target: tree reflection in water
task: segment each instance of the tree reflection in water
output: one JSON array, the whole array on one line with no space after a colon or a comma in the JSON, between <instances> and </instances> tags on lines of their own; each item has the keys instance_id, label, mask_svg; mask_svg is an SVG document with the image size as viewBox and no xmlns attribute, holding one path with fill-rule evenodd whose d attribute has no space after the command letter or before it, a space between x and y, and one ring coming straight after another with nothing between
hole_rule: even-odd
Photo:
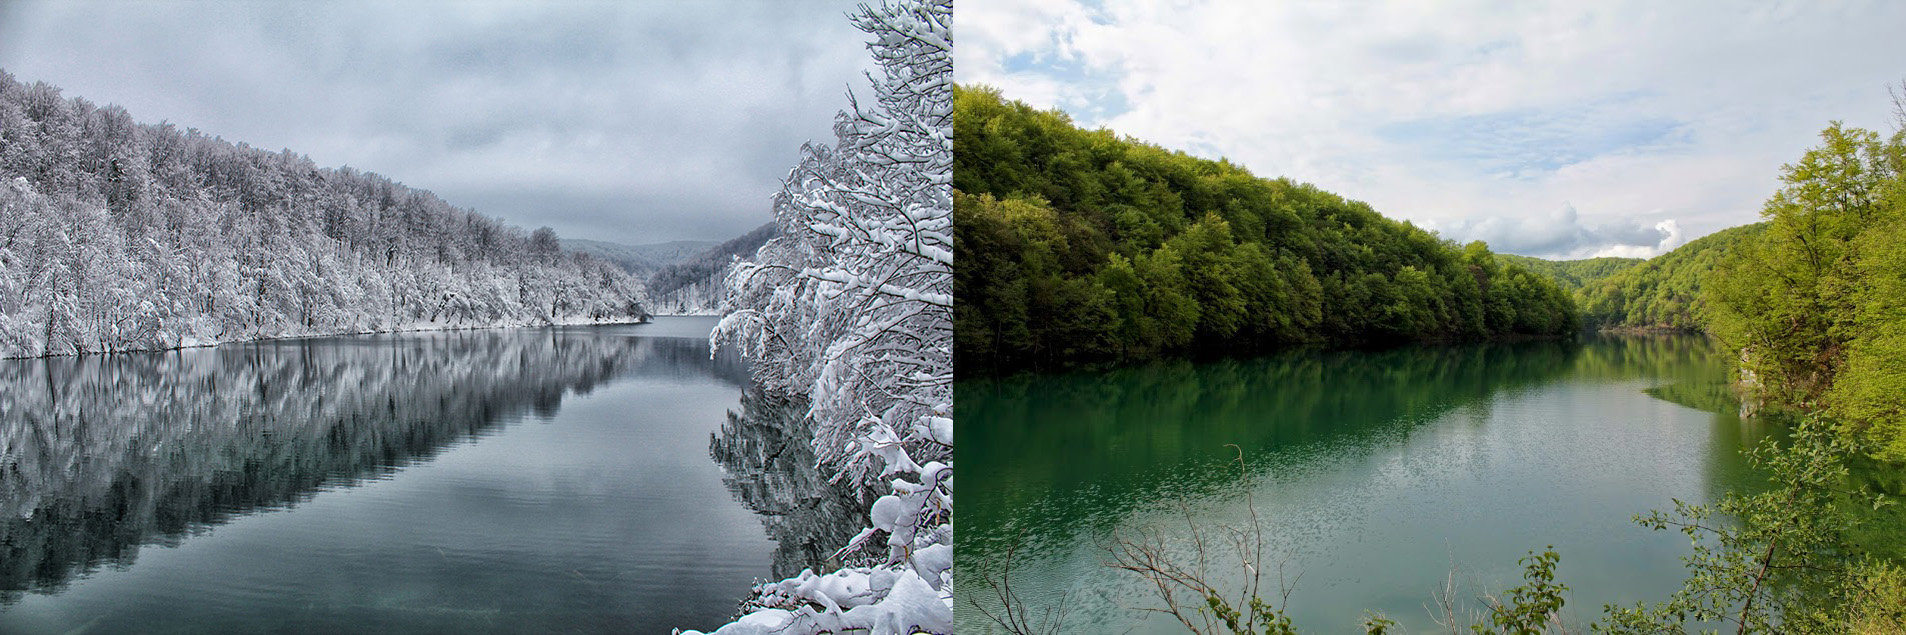
<instances>
[{"instance_id":1,"label":"tree reflection in water","mask_svg":"<svg viewBox=\"0 0 1906 635\"><path fill-rule=\"evenodd\" d=\"M804 423L805 402L770 394L757 385L744 391L739 412L731 411L719 434L711 436L710 455L728 473L724 479L737 500L760 515L771 539L777 543L772 572L776 578L793 577L805 568L826 569L834 551L848 542L868 521L866 513L875 497L871 492L858 492L847 484L830 482L817 466L811 431Z\"/></svg>"},{"instance_id":2,"label":"tree reflection in water","mask_svg":"<svg viewBox=\"0 0 1906 635\"><path fill-rule=\"evenodd\" d=\"M242 515L297 505L317 493L379 478L527 415L551 417L567 393L584 394L620 376L696 365L720 377L722 363L709 360L705 343L690 340L594 336L554 330L530 332L501 330L314 339L229 345L211 349L4 361L0 369L0 603L12 603L25 591L55 591L103 564L130 567L143 544L177 545L186 537Z\"/></svg>"}]
</instances>

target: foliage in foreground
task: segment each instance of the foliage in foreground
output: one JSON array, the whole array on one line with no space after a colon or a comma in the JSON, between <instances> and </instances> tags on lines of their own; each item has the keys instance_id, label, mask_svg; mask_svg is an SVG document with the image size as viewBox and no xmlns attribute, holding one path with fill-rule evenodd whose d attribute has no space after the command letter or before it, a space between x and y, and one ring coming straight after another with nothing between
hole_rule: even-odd
<instances>
[{"instance_id":1,"label":"foliage in foreground","mask_svg":"<svg viewBox=\"0 0 1906 635\"><path fill-rule=\"evenodd\" d=\"M1783 186L1765 205L1766 231L1729 251L1710 278L1707 291L1710 328L1738 358L1749 398L1774 407L1821 408L1842 422L1846 433L1868 438L1883 458L1906 461L1906 126L1885 140L1874 132L1834 124L1821 133L1822 143L1782 171Z\"/></svg>"},{"instance_id":2,"label":"foliage in foreground","mask_svg":"<svg viewBox=\"0 0 1906 635\"><path fill-rule=\"evenodd\" d=\"M1693 544L1683 587L1661 603L1604 607L1605 620L1587 625L1595 632L1631 634L1714 632L1721 625L1737 633L1906 634L1906 572L1896 554L1868 550L1897 548L1863 541L1871 520L1894 503L1881 492L1890 478L1852 478L1849 462L1878 460L1893 475L1906 455L1906 103L1896 99L1901 129L1889 138L1835 124L1822 133L1823 144L1783 171L1784 186L1767 204L1764 223L1724 231L1584 288L1592 319L1601 325L1709 328L1737 355L1752 397L1808 412L1784 448L1769 440L1749 454L1754 464L1770 473L1771 489L1755 494L1729 493L1711 506L1675 502L1675 510L1635 517L1645 528L1683 531ZM1238 600L1211 585L1204 548L1190 564L1167 558L1163 533L1113 546L1114 565L1147 579L1169 612L1195 633L1290 632L1282 610L1247 586ZM1568 632L1560 612L1566 587L1554 582L1560 556L1548 551L1523 559L1526 581L1474 621L1460 620L1452 607L1445 611L1444 626L1480 633ZM1250 584L1255 586L1261 554L1250 551L1250 528L1226 529ZM1386 632L1395 625L1379 616L1365 616L1367 632ZM1202 546L1201 529L1193 525L1190 538Z\"/></svg>"},{"instance_id":3,"label":"foliage in foreground","mask_svg":"<svg viewBox=\"0 0 1906 635\"><path fill-rule=\"evenodd\" d=\"M1771 489L1751 495L1730 493L1712 506L1676 502L1673 512L1657 511L1634 519L1645 528L1682 531L1693 543L1693 553L1684 559L1688 573L1682 589L1660 603L1604 607L1604 620L1584 625L1593 632L1629 635L1714 632L1719 625L1738 633L1866 634L1906 632L1906 567L1858 549L1847 536L1866 515L1861 511L1893 505L1893 501L1850 477L1847 460L1861 452L1819 417L1800 422L1788 444L1778 446L1771 438L1749 453L1752 463L1769 474ZM1244 527L1205 528L1185 512L1188 533L1144 529L1113 539L1109 567L1133 573L1146 581L1163 608L1144 609L1172 616L1191 633L1297 633L1281 607L1292 589L1284 587L1280 601L1268 600L1258 591L1265 572L1264 540L1255 516ZM1463 611L1451 588L1436 594L1439 623L1453 632L1526 635L1571 631L1562 611L1568 586L1557 582L1560 556L1551 548L1523 557L1524 584L1496 596L1479 597L1484 611ZM1366 615L1363 623L1367 633L1388 633L1396 624L1378 615ZM1024 616L1025 608L1001 581L992 581L1004 605ZM1173 555L1172 542L1192 544L1190 559ZM1058 624L1040 622L1040 632L1062 632ZM1021 633L1012 622L994 620L1008 632ZM1243 572L1241 576L1216 571L1229 566Z\"/></svg>"},{"instance_id":4,"label":"foliage in foreground","mask_svg":"<svg viewBox=\"0 0 1906 635\"><path fill-rule=\"evenodd\" d=\"M1689 575L1682 588L1662 603L1629 607L1607 606L1608 620L1596 630L1614 633L1678 633L1716 623L1732 625L1737 632L1846 633L1851 620L1885 618L1862 605L1875 593L1898 593L1897 580L1875 576L1891 566L1870 560L1849 544L1848 533L1860 519L1857 509L1891 504L1890 500L1863 487L1852 487L1846 460L1860 451L1819 417L1810 417L1797 425L1788 447L1779 447L1770 439L1748 454L1753 464L1769 472L1772 490L1750 495L1730 493L1714 505L1692 505L1676 500L1673 514L1656 511L1635 520L1653 530L1677 530L1689 536L1695 551L1684 559Z\"/></svg>"},{"instance_id":5,"label":"foliage in foreground","mask_svg":"<svg viewBox=\"0 0 1906 635\"><path fill-rule=\"evenodd\" d=\"M859 9L852 22L874 38L869 46L883 73L872 78L877 104L867 109L856 103L836 117L836 146L807 145L774 204L780 234L729 273L723 318L710 341L734 345L752 361L756 378L771 389L807 395L817 458L842 481L886 492L870 508L871 523L836 554L850 566L831 572L804 571L798 576L757 586L740 619L717 630L724 635L833 633L861 629L877 633L952 632L952 499L953 491L951 137L952 1L909 0Z\"/></svg>"}]
</instances>

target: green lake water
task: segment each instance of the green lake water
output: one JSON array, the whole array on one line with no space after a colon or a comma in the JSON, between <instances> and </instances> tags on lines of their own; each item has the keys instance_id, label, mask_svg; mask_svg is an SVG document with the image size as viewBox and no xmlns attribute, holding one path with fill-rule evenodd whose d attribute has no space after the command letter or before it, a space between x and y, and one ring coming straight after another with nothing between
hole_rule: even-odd
<instances>
[{"instance_id":1,"label":"green lake water","mask_svg":"<svg viewBox=\"0 0 1906 635\"><path fill-rule=\"evenodd\" d=\"M1170 633L1183 627L1137 609L1156 606L1153 592L1135 575L1107 568L1107 537L1156 530L1180 540L1188 534L1185 514L1202 527L1247 526L1253 503L1268 542L1266 597L1290 588L1288 611L1299 631L1325 633L1354 632L1365 611L1382 613L1414 633L1432 631L1433 594L1453 580L1459 604L1521 584L1519 558L1552 545L1561 556L1558 581L1571 587L1565 614L1584 620L1600 617L1602 604L1660 600L1680 585L1688 542L1682 534L1641 529L1630 518L1653 509L1671 509L1673 498L1700 503L1759 481L1739 451L1769 433L1769 424L1738 417L1727 384L1727 366L1707 339L1686 337L1594 337L1575 342L1544 341L1285 355L1253 360L1163 363L1104 372L961 382L957 389L961 447L960 633L987 633L989 623L968 601L999 607L985 578L997 578L1009 545L1018 544L1011 566L1011 587L1035 614L1064 609L1068 633ZM1238 567L1213 567L1223 579Z\"/></svg>"}]
</instances>

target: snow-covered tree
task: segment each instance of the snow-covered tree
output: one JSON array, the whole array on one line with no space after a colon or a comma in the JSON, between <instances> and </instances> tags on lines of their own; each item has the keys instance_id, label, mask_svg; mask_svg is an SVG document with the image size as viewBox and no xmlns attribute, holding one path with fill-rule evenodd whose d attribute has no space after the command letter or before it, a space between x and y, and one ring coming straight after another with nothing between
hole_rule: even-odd
<instances>
[{"instance_id":1,"label":"snow-covered tree","mask_svg":"<svg viewBox=\"0 0 1906 635\"><path fill-rule=\"evenodd\" d=\"M902 0L862 7L850 19L873 38L868 47L881 69L872 79L875 103L853 101L836 119L834 146L807 144L773 206L782 235L763 246L752 261L738 262L728 276L723 318L712 342L733 345L754 361L756 379L771 388L807 395L817 457L841 479L885 492L871 507L871 524L840 550L847 567L825 574L813 572L758 586L748 613L716 633L826 633L865 628L881 634L952 631L952 228L951 202L952 0Z\"/></svg>"}]
</instances>

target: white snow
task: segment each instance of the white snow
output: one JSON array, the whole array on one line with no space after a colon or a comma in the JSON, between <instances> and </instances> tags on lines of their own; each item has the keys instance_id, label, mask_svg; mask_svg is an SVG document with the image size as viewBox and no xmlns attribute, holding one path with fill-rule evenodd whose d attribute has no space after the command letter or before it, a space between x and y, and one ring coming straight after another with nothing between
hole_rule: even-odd
<instances>
[{"instance_id":1,"label":"white snow","mask_svg":"<svg viewBox=\"0 0 1906 635\"><path fill-rule=\"evenodd\" d=\"M871 523L837 554L850 566L822 575L810 570L794 578L758 585L748 615L714 632L723 635L758 633L815 634L861 629L875 633L952 632L952 409L951 0L906 0L862 8L852 21L875 39L868 47L883 70L874 80L876 104L868 109L855 102L836 118L836 145L807 144L774 204L781 235L729 271L723 317L710 343L734 346L753 361L756 378L774 389L807 394L817 457L841 479L889 492L872 504Z\"/></svg>"}]
</instances>

